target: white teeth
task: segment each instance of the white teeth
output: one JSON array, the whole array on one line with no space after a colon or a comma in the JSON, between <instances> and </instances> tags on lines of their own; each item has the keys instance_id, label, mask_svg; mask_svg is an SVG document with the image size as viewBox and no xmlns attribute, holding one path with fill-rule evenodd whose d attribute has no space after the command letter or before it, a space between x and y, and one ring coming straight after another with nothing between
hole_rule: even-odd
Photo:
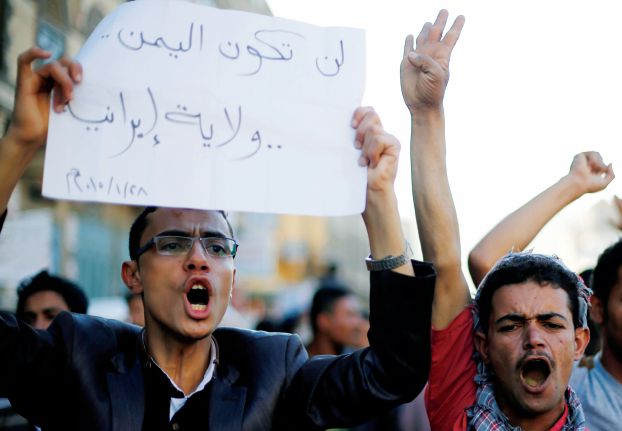
<instances>
[{"instance_id":1,"label":"white teeth","mask_svg":"<svg viewBox=\"0 0 622 431\"><path fill-rule=\"evenodd\" d=\"M206 287L196 284L198 285L193 285L191 289L194 290L205 290L206 288Z\"/></svg>"},{"instance_id":2,"label":"white teeth","mask_svg":"<svg viewBox=\"0 0 622 431\"><path fill-rule=\"evenodd\" d=\"M203 304L191 304L192 310L195 311L202 311L206 310L207 306Z\"/></svg>"}]
</instances>

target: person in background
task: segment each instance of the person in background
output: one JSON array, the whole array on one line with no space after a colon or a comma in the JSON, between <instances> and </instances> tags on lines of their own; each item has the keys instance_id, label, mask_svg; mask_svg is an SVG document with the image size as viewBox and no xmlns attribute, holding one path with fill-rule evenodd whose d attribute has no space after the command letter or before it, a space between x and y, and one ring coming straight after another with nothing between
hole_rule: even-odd
<instances>
[{"instance_id":1,"label":"person in background","mask_svg":"<svg viewBox=\"0 0 622 431\"><path fill-rule=\"evenodd\" d=\"M593 272L591 286L593 293L591 300L592 307L591 314L593 320L600 330L602 349L593 358L589 358L574 369L569 383L577 393L582 403L586 418L586 423L591 431L604 431L619 429L622 415L622 240L620 240L601 253Z\"/></svg>"},{"instance_id":2,"label":"person in background","mask_svg":"<svg viewBox=\"0 0 622 431\"><path fill-rule=\"evenodd\" d=\"M315 293L313 297L309 316L313 334L313 339L306 348L310 357L327 354L342 354L349 348L351 349L359 343L361 336L360 331L364 323L358 299L353 292L345 287L333 284L329 286L321 286Z\"/></svg>"},{"instance_id":3,"label":"person in background","mask_svg":"<svg viewBox=\"0 0 622 431\"><path fill-rule=\"evenodd\" d=\"M529 245L544 226L559 212L568 205L586 194L599 192L605 189L615 177L612 165L607 165L597 151L589 151L576 154L573 159L568 174L563 177L522 206L507 216L482 238L469 254L468 259L469 272L474 283L477 287L499 258L510 251L522 251Z\"/></svg>"},{"instance_id":4,"label":"person in background","mask_svg":"<svg viewBox=\"0 0 622 431\"><path fill-rule=\"evenodd\" d=\"M57 315L63 311L68 311L80 314L86 314L88 307L88 298L82 289L76 284L63 277L52 275L45 269L33 276L22 280L17 289L18 301L16 308L16 315L35 329L42 330L47 329ZM16 413L8 400L0 397L0 431L24 431L39 430L35 426Z\"/></svg>"},{"instance_id":5,"label":"person in background","mask_svg":"<svg viewBox=\"0 0 622 431\"><path fill-rule=\"evenodd\" d=\"M17 289L18 301L16 309L16 315L36 329L47 329L55 317L62 311L68 311L80 314L86 314L88 307L88 298L82 289L76 284L63 277L51 275L47 270L43 270L32 277L22 281Z\"/></svg>"}]
</instances>

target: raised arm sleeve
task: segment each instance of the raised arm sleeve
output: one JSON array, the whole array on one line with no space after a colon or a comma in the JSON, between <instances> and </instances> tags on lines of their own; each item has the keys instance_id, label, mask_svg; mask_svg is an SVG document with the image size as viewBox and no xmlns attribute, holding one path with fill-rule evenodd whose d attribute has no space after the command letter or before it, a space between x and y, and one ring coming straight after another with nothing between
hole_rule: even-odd
<instances>
[{"instance_id":1,"label":"raised arm sleeve","mask_svg":"<svg viewBox=\"0 0 622 431\"><path fill-rule=\"evenodd\" d=\"M431 310L435 279L435 272L431 264L413 262L416 277L412 277L389 271L371 272L369 348L359 350L349 355L317 357L307 362L299 369L286 393L285 400L284 418L290 421L289 426L296 426L300 429L319 429L348 426L363 422L395 406L413 399L422 389L427 381L430 364L430 344Z\"/></svg>"}]
</instances>

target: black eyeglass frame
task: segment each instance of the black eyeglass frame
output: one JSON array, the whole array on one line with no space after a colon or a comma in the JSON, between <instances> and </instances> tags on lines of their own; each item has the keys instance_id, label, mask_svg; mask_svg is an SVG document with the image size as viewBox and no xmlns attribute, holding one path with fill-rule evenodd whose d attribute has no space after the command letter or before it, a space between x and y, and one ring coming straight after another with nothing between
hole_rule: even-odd
<instances>
[{"instance_id":1,"label":"black eyeglass frame","mask_svg":"<svg viewBox=\"0 0 622 431\"><path fill-rule=\"evenodd\" d=\"M216 236L202 237L191 237L176 235L156 235L149 240L145 245L137 249L134 254L134 258L133 260L137 261L140 256L149 250L156 245L156 239L161 238L173 237L174 238L181 238L192 239L193 241L191 245L191 249L193 247L196 240L199 240L203 249L209 256L218 257L230 257L235 258L239 245L239 244L236 240L232 238ZM211 239L225 240L232 241L234 245L230 256L217 256L212 254L208 252L202 240ZM160 254L158 250L156 246L156 251ZM165 253L160 255L166 255Z\"/></svg>"}]
</instances>

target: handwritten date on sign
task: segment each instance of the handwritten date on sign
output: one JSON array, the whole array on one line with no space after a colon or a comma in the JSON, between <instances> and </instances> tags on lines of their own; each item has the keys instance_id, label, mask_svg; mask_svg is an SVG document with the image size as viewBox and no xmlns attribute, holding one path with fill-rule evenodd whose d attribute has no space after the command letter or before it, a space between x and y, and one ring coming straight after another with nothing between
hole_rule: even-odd
<instances>
[{"instance_id":1,"label":"handwritten date on sign","mask_svg":"<svg viewBox=\"0 0 622 431\"><path fill-rule=\"evenodd\" d=\"M128 181L119 180L113 176L105 179L97 179L91 176L87 177L82 175L79 169L73 168L67 172L66 177L67 192L70 194L103 194L110 197L118 197L126 199L132 197L148 196L147 190L143 187Z\"/></svg>"}]
</instances>

